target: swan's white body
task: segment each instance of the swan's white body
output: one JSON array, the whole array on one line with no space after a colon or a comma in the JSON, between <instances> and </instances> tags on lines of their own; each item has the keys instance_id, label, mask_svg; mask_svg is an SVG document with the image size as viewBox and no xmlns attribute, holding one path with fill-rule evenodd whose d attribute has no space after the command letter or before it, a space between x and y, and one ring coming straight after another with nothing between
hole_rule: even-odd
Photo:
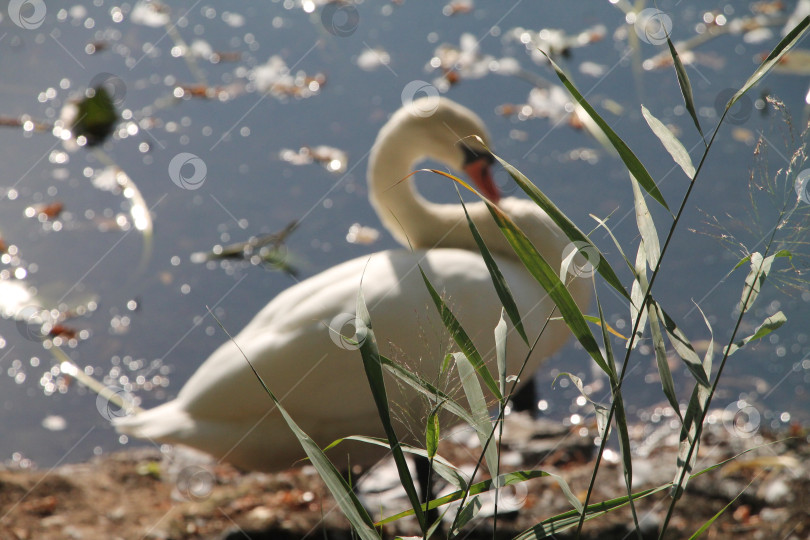
<instances>
[{"instance_id":1,"label":"swan's white body","mask_svg":"<svg viewBox=\"0 0 810 540\"><path fill-rule=\"evenodd\" d=\"M347 435L384 436L363 368L359 351L339 347L328 325L347 321L355 311L357 294L361 284L381 351L434 381L451 345L418 270L419 263L437 290L442 294L486 360L494 364L493 331L502 310L488 272L470 234L460 205L434 205L421 198L409 182L396 183L407 175L417 161L428 156L460 169L464 158L455 141L470 134L486 136L481 122L472 112L443 98L433 115L424 119L403 107L383 127L371 153L369 168L370 197L383 222L401 242L407 237L416 251L390 250L348 261L310 278L277 295L236 337L216 350L182 388L176 399L159 407L115 420L116 429L125 434L195 447L241 467L256 470L276 470L289 467L305 454L246 363L237 344L300 427L322 446ZM482 203L471 203L468 208L510 286L529 334L534 338L554 306L541 287L531 278L511 251ZM537 206L526 200L506 198L499 205L522 228L551 265L558 268L567 239ZM525 383L542 361L563 345L570 335L561 321L549 324L522 378ZM422 415L417 394L388 385L390 394L405 414ZM370 463L380 452L367 445L344 445L334 450L350 453L350 464ZM508 340L508 372L516 374L528 350L514 333ZM590 299L588 280L576 279L568 287L582 309ZM335 464L347 464L346 456L329 452Z\"/></svg>"}]
</instances>

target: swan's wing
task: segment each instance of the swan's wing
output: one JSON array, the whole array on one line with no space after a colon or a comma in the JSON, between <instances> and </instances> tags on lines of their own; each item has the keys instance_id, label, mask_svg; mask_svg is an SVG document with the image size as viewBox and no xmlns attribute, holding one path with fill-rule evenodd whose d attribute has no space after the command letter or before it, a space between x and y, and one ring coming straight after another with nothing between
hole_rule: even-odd
<instances>
[{"instance_id":1,"label":"swan's wing","mask_svg":"<svg viewBox=\"0 0 810 540\"><path fill-rule=\"evenodd\" d=\"M418 263L452 309L485 358L494 359L493 330L500 316L500 303L480 255L463 250L441 249L424 252L388 251L346 262L293 286L277 296L234 338L261 376L299 425L322 445L350 434L383 435L358 351L329 330L352 319L361 278L363 291L381 351L436 383L446 352L457 349L446 334L417 267ZM301 452L234 343L228 341L215 351L188 381L174 401L118 422L118 428L128 433L192 445L250 468L273 468ZM498 262L509 283L530 333L541 326L553 306L543 292L516 262L499 257ZM568 335L561 323L553 323L533 358L524 381L546 356L563 344ZM415 392L389 384L389 395L403 415L411 414L419 422ZM516 336L510 339L508 364L510 373L516 373L525 357L526 348ZM349 324L335 330L352 333Z\"/></svg>"},{"instance_id":2,"label":"swan's wing","mask_svg":"<svg viewBox=\"0 0 810 540\"><path fill-rule=\"evenodd\" d=\"M472 335L484 328L488 334L497 322L499 313L489 276L479 255L461 250L436 250L427 252L387 251L343 263L287 289L270 302L240 333L213 353L184 386L177 398L196 416L217 417L251 416L267 409L269 402L237 347L244 353L284 405L327 420L335 420L367 411L369 394L360 354L349 340L341 340L341 334L352 336L357 295L361 284L377 338L383 351L414 361L420 358L438 365L444 357L448 341L418 270L419 263L435 285L457 308L460 318L466 322ZM313 400L340 403L339 407L312 406ZM221 405L238 403L233 409Z\"/></svg>"}]
</instances>

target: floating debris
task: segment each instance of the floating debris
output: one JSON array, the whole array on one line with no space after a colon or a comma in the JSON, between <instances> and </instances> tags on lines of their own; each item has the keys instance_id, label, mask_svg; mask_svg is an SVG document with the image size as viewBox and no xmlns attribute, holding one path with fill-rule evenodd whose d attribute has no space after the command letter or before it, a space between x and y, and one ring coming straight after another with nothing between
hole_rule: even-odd
<instances>
[{"instance_id":1,"label":"floating debris","mask_svg":"<svg viewBox=\"0 0 810 540\"><path fill-rule=\"evenodd\" d=\"M168 7L159 2L151 1L139 1L132 9L130 15L130 19L133 23L153 27L161 27L169 24L171 20Z\"/></svg>"},{"instance_id":2,"label":"floating debris","mask_svg":"<svg viewBox=\"0 0 810 540\"><path fill-rule=\"evenodd\" d=\"M534 88L530 91L527 103L520 105L506 104L499 107L496 112L504 116L517 116L519 120L526 120L532 118L546 118L555 123L565 120L570 116L573 109L572 97L563 87L557 85L553 85L547 88Z\"/></svg>"},{"instance_id":3,"label":"floating debris","mask_svg":"<svg viewBox=\"0 0 810 540\"><path fill-rule=\"evenodd\" d=\"M442 12L445 16L451 16L459 14L464 14L471 13L474 9L474 0L452 0L443 7Z\"/></svg>"},{"instance_id":4,"label":"floating debris","mask_svg":"<svg viewBox=\"0 0 810 540\"><path fill-rule=\"evenodd\" d=\"M282 149L279 154L280 159L293 165L306 165L315 162L321 164L330 172L338 174L345 172L347 168L348 157L345 151L333 147L321 145L313 147L306 146L302 147L297 151L290 149Z\"/></svg>"},{"instance_id":5,"label":"floating debris","mask_svg":"<svg viewBox=\"0 0 810 540\"><path fill-rule=\"evenodd\" d=\"M444 90L449 85L456 84L461 78L474 79L481 78L491 73L496 73L502 75L518 75L521 71L520 63L515 59L510 57L498 59L491 55L481 54L479 45L480 41L474 34L464 33L460 38L459 46L444 43L436 48L433 56L426 67L427 70L440 69L443 73L443 78L434 82L437 87Z\"/></svg>"},{"instance_id":6,"label":"floating debris","mask_svg":"<svg viewBox=\"0 0 810 540\"><path fill-rule=\"evenodd\" d=\"M575 148L564 154L564 158L570 161L582 161L594 165L599 162L599 152L591 148L582 147L578 148Z\"/></svg>"},{"instance_id":7,"label":"floating debris","mask_svg":"<svg viewBox=\"0 0 810 540\"><path fill-rule=\"evenodd\" d=\"M137 230L151 235L153 228L151 215L145 200L137 187L130 177L116 165L109 165L92 177L92 184L99 189L116 193L121 193L131 202L130 216L133 225ZM127 223L118 223L119 228L126 228Z\"/></svg>"},{"instance_id":8,"label":"floating debris","mask_svg":"<svg viewBox=\"0 0 810 540\"><path fill-rule=\"evenodd\" d=\"M46 284L36 288L28 284L24 278L26 273L22 267L18 267L14 279L4 275L0 281L0 316L6 319L16 321L18 329L24 337L36 341L49 342L55 345L66 344L71 347L77 346L79 341L88 339L91 333L87 330L79 330L66 325L65 321L92 313L97 307L96 296L91 294L73 295L69 303L61 301L57 302L52 298L62 296L61 284ZM48 309L41 306L54 306Z\"/></svg>"},{"instance_id":9,"label":"floating debris","mask_svg":"<svg viewBox=\"0 0 810 540\"><path fill-rule=\"evenodd\" d=\"M232 259L242 259L247 260L254 264L264 264L292 275L296 275L297 271L288 263L289 256L284 243L287 237L298 225L298 221L293 221L279 232L252 237L246 241L225 245L215 245L210 252L196 252L191 254L190 259L191 263L203 263L208 261Z\"/></svg>"},{"instance_id":10,"label":"floating debris","mask_svg":"<svg viewBox=\"0 0 810 540\"><path fill-rule=\"evenodd\" d=\"M33 121L27 114L20 117L14 117L0 116L0 127L7 127L22 128L28 132L34 131L35 132L48 132L52 131L54 127L53 124Z\"/></svg>"},{"instance_id":11,"label":"floating debris","mask_svg":"<svg viewBox=\"0 0 810 540\"><path fill-rule=\"evenodd\" d=\"M386 50L380 47L368 48L359 55L356 61L357 65L362 69L366 71L372 71L380 67L389 65L391 60L390 55Z\"/></svg>"},{"instance_id":12,"label":"floating debris","mask_svg":"<svg viewBox=\"0 0 810 540\"><path fill-rule=\"evenodd\" d=\"M194 57L209 61L214 64L222 62L235 62L241 60L242 56L242 53L237 51L227 52L220 52L213 50L212 46L207 41L201 40L196 40L189 46L189 51Z\"/></svg>"},{"instance_id":13,"label":"floating debris","mask_svg":"<svg viewBox=\"0 0 810 540\"><path fill-rule=\"evenodd\" d=\"M732 138L737 141L741 142L750 146L753 146L756 142L756 136L754 132L748 129L742 127L736 126L731 131Z\"/></svg>"},{"instance_id":14,"label":"floating debris","mask_svg":"<svg viewBox=\"0 0 810 540\"><path fill-rule=\"evenodd\" d=\"M221 16L222 20L229 26L233 28L238 28L244 26L246 22L246 18L241 14L233 12L224 11Z\"/></svg>"},{"instance_id":15,"label":"floating debris","mask_svg":"<svg viewBox=\"0 0 810 540\"><path fill-rule=\"evenodd\" d=\"M34 292L24 281L15 279L0 279L0 314L3 318L20 320L21 313L26 307L31 305L34 301Z\"/></svg>"},{"instance_id":16,"label":"floating debris","mask_svg":"<svg viewBox=\"0 0 810 540\"><path fill-rule=\"evenodd\" d=\"M61 110L59 120L55 123L52 131L53 135L64 141L66 148L70 150L83 146L91 147L103 143L112 133L119 118L112 96L102 84L94 88L87 89L83 98L68 101Z\"/></svg>"},{"instance_id":17,"label":"floating debris","mask_svg":"<svg viewBox=\"0 0 810 540\"><path fill-rule=\"evenodd\" d=\"M57 219L64 209L64 204L59 201L55 201L47 204L43 204L27 207L24 212L28 218L36 217L41 221L51 221Z\"/></svg>"},{"instance_id":18,"label":"floating debris","mask_svg":"<svg viewBox=\"0 0 810 540\"><path fill-rule=\"evenodd\" d=\"M380 231L372 227L364 226L358 223L355 223L350 226L346 236L346 241L353 244L362 244L367 245L376 242L380 236Z\"/></svg>"},{"instance_id":19,"label":"floating debris","mask_svg":"<svg viewBox=\"0 0 810 540\"><path fill-rule=\"evenodd\" d=\"M716 15L708 11L704 17L705 23L701 26L698 34L684 41L674 43L681 61L685 65L706 65L718 70L725 64L725 60L715 54L698 54L693 50L715 38L725 34L740 35L745 43L756 43L773 36L768 27L780 26L784 21L784 17L778 14L766 15L762 14L728 19L722 14ZM672 56L667 48L651 58L644 60L642 67L647 71L672 67Z\"/></svg>"},{"instance_id":20,"label":"floating debris","mask_svg":"<svg viewBox=\"0 0 810 540\"><path fill-rule=\"evenodd\" d=\"M784 2L780 0L765 0L761 1L755 2L750 6L751 12L769 15L779 14L784 11L786 6Z\"/></svg>"},{"instance_id":21,"label":"floating debris","mask_svg":"<svg viewBox=\"0 0 810 540\"><path fill-rule=\"evenodd\" d=\"M204 40L199 39L192 42L190 46L188 51L194 56L206 60L210 60L214 53L212 46L208 42Z\"/></svg>"},{"instance_id":22,"label":"floating debris","mask_svg":"<svg viewBox=\"0 0 810 540\"><path fill-rule=\"evenodd\" d=\"M604 76L608 72L608 67L602 64L595 63L595 62L586 61L581 63L579 67L579 71L584 74L592 77L597 78Z\"/></svg>"},{"instance_id":23,"label":"floating debris","mask_svg":"<svg viewBox=\"0 0 810 540\"><path fill-rule=\"evenodd\" d=\"M107 41L94 41L87 44L85 48L86 54L91 55L97 54L106 50L109 49L110 45Z\"/></svg>"},{"instance_id":24,"label":"floating debris","mask_svg":"<svg viewBox=\"0 0 810 540\"><path fill-rule=\"evenodd\" d=\"M612 147L606 136L581 105L573 101L569 93L559 85L538 81L538 85L530 91L527 103L519 105L511 104L505 104L496 108L496 112L504 116L514 116L523 121L533 118L546 118L555 125L565 122L574 129L584 129L608 151L613 151ZM593 163L592 159L588 157L587 162ZM539 84L545 84L542 88Z\"/></svg>"},{"instance_id":25,"label":"floating debris","mask_svg":"<svg viewBox=\"0 0 810 540\"><path fill-rule=\"evenodd\" d=\"M234 83L223 86L211 86L204 84L181 85L175 88L174 95L175 98L182 98L186 96L194 98L211 99L216 99L221 102L227 101L245 93L245 89L244 84Z\"/></svg>"},{"instance_id":26,"label":"floating debris","mask_svg":"<svg viewBox=\"0 0 810 540\"><path fill-rule=\"evenodd\" d=\"M317 94L326 81L326 76L320 73L310 76L301 71L293 75L284 61L280 56L274 55L265 63L250 70L248 77L253 83L259 92L268 93L278 98L288 97L307 98Z\"/></svg>"},{"instance_id":27,"label":"floating debris","mask_svg":"<svg viewBox=\"0 0 810 540\"><path fill-rule=\"evenodd\" d=\"M42 427L50 431L64 431L67 427L67 422L62 416L54 415L49 415L44 418L41 423Z\"/></svg>"},{"instance_id":28,"label":"floating debris","mask_svg":"<svg viewBox=\"0 0 810 540\"><path fill-rule=\"evenodd\" d=\"M540 65L544 65L548 62L541 50L552 56L565 56L569 54L571 49L583 47L603 39L607 32L605 25L597 24L577 34L568 34L559 29L543 29L534 31L519 27L512 29L506 33L506 41L513 40L523 44L534 62Z\"/></svg>"},{"instance_id":29,"label":"floating debris","mask_svg":"<svg viewBox=\"0 0 810 540\"><path fill-rule=\"evenodd\" d=\"M317 8L331 4L334 4L338 6L354 5L350 0L299 0L298 5L307 13L313 13Z\"/></svg>"},{"instance_id":30,"label":"floating debris","mask_svg":"<svg viewBox=\"0 0 810 540\"><path fill-rule=\"evenodd\" d=\"M73 328L60 324L55 324L49 329L48 334L49 336L54 338L58 337L63 338L68 340L75 339L80 336L80 332Z\"/></svg>"},{"instance_id":31,"label":"floating debris","mask_svg":"<svg viewBox=\"0 0 810 540\"><path fill-rule=\"evenodd\" d=\"M744 34L743 38L743 42L749 44L755 44L762 43L771 39L774 37L774 31L771 29L762 27L750 31Z\"/></svg>"}]
</instances>

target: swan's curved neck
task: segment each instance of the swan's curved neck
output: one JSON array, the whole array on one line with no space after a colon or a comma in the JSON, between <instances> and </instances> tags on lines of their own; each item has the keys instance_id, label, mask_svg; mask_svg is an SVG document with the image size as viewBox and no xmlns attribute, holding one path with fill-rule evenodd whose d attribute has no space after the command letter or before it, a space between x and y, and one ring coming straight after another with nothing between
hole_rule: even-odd
<instances>
[{"instance_id":1,"label":"swan's curved neck","mask_svg":"<svg viewBox=\"0 0 810 540\"><path fill-rule=\"evenodd\" d=\"M467 243L461 238L454 242L455 235L468 236L467 226L458 226L464 216L462 206L455 204L437 204L429 202L419 194L411 178L403 181L414 169L419 161L429 158L444 162L449 166L454 166L434 148L426 137L420 137L418 132L409 128L411 124L405 118L404 122L389 122L380 132L369 157L368 179L370 200L383 224L402 245L417 248L430 248L442 245L449 247L460 247Z\"/></svg>"}]
</instances>

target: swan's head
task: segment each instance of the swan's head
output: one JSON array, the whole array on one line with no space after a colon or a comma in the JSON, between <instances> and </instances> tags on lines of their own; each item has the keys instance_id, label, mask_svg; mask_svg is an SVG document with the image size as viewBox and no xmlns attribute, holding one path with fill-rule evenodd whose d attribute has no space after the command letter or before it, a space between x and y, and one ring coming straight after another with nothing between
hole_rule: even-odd
<instances>
[{"instance_id":1,"label":"swan's head","mask_svg":"<svg viewBox=\"0 0 810 540\"><path fill-rule=\"evenodd\" d=\"M421 160L427 158L441 162L458 171L464 171L470 178L481 193L494 202L499 200L500 194L493 180L491 169L494 158L486 148L489 144L489 136L482 120L471 110L448 99L441 97L428 96L408 103L395 113L381 131L376 144L380 144L387 138L396 139L397 150L408 156L412 165Z\"/></svg>"}]
</instances>

